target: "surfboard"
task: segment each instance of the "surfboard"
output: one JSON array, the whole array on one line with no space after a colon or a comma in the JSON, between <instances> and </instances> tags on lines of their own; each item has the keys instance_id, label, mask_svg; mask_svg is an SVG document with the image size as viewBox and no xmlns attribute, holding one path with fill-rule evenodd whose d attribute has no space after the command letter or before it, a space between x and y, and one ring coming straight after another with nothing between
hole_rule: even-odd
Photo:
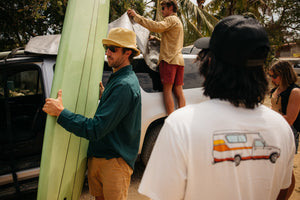
<instances>
[{"instance_id":1,"label":"surfboard","mask_svg":"<svg viewBox=\"0 0 300 200\"><path fill-rule=\"evenodd\" d=\"M68 2L58 54L51 93L51 98L56 98L58 90L62 88L62 93L63 103L65 107L74 112L89 117L93 117L97 107L99 94L99 82L102 76L105 51L102 46L102 39L106 37L109 13L109 0L69 0ZM39 180L37 200L62 200L79 199L81 194L84 181L87 161L87 154L88 141L73 134L68 132L56 123L57 118L48 116L46 124L43 147Z\"/></svg>"}]
</instances>

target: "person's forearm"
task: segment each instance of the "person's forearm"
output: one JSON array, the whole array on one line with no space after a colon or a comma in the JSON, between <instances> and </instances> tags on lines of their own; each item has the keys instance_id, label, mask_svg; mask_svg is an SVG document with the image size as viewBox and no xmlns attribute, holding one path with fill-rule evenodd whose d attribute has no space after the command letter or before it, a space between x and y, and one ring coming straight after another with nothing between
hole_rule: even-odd
<instances>
[{"instance_id":1,"label":"person's forearm","mask_svg":"<svg viewBox=\"0 0 300 200\"><path fill-rule=\"evenodd\" d=\"M284 119L285 118L289 125L293 125L293 123L294 123L296 119L292 119L286 115L283 115Z\"/></svg>"},{"instance_id":2,"label":"person's forearm","mask_svg":"<svg viewBox=\"0 0 300 200\"><path fill-rule=\"evenodd\" d=\"M172 25L171 22L166 21L162 21L158 22L151 20L137 14L134 18L134 21L151 31L154 32L159 33L163 32L169 28Z\"/></svg>"},{"instance_id":3,"label":"person's forearm","mask_svg":"<svg viewBox=\"0 0 300 200\"><path fill-rule=\"evenodd\" d=\"M281 190L277 198L277 200L288 200L289 198L292 194L294 190L295 186L295 178L294 173L293 171L292 177L292 181L290 186L289 187L289 188Z\"/></svg>"}]
</instances>

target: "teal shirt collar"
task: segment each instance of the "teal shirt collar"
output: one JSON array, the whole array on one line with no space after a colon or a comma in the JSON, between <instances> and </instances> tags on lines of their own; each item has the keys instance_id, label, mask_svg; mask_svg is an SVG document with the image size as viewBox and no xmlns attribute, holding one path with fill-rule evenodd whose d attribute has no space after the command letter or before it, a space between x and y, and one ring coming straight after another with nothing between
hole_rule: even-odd
<instances>
[{"instance_id":1,"label":"teal shirt collar","mask_svg":"<svg viewBox=\"0 0 300 200\"><path fill-rule=\"evenodd\" d=\"M112 74L111 76L114 77L112 76L116 76L120 74L125 73L128 71L132 71L132 65L128 65L124 67L113 73Z\"/></svg>"}]
</instances>

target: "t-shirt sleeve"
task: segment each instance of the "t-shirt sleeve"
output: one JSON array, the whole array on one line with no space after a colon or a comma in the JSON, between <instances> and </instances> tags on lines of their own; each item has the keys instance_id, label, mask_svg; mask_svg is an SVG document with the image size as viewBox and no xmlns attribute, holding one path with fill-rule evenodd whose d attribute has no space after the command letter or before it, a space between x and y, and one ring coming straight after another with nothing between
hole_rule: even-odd
<instances>
[{"instance_id":1,"label":"t-shirt sleeve","mask_svg":"<svg viewBox=\"0 0 300 200\"><path fill-rule=\"evenodd\" d=\"M294 139L292 131L290 131L291 133L289 135L289 145L290 143L287 155L289 156L287 160L287 169L285 171L283 183L283 185L281 189L285 189L289 187L291 183L291 179L293 170L294 159L295 145Z\"/></svg>"},{"instance_id":2,"label":"t-shirt sleeve","mask_svg":"<svg viewBox=\"0 0 300 200\"><path fill-rule=\"evenodd\" d=\"M165 122L159 135L148 163L145 171L138 191L154 200L161 199L170 199L174 200L179 199L183 199L185 194L186 182L187 178L186 165L187 160L186 155L186 145L184 145L184 141L180 138L180 134L176 133L169 124Z\"/></svg>"}]
</instances>

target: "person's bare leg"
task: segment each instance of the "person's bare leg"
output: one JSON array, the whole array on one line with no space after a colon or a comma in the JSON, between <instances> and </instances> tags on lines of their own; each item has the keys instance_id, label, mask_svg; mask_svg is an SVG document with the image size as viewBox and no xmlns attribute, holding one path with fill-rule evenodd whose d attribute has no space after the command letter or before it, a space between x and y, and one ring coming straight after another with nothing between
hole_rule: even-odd
<instances>
[{"instance_id":1,"label":"person's bare leg","mask_svg":"<svg viewBox=\"0 0 300 200\"><path fill-rule=\"evenodd\" d=\"M163 89L164 101L165 105L168 115L170 115L174 110L174 102L172 94L172 89L173 85L171 84L165 84L163 85Z\"/></svg>"},{"instance_id":2,"label":"person's bare leg","mask_svg":"<svg viewBox=\"0 0 300 200\"><path fill-rule=\"evenodd\" d=\"M184 97L183 89L182 85L176 85L178 86L174 86L174 92L178 102L178 107L180 108L185 106L186 104L185 95Z\"/></svg>"}]
</instances>

